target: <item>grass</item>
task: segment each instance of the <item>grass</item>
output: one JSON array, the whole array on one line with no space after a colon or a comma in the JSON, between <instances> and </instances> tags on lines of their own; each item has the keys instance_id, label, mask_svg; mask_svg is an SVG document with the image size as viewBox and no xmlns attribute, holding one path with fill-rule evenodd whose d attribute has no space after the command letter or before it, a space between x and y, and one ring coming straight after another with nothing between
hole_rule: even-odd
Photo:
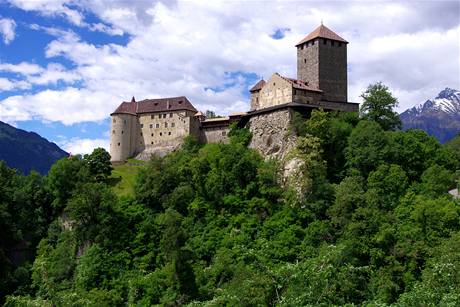
<instances>
[{"instance_id":1,"label":"grass","mask_svg":"<svg viewBox=\"0 0 460 307\"><path fill-rule=\"evenodd\" d=\"M111 185L115 193L119 196L134 196L134 186L137 175L140 169L144 166L146 162L134 159L130 159L123 164L113 166L113 170L111 175L108 180L109 185Z\"/></svg>"}]
</instances>

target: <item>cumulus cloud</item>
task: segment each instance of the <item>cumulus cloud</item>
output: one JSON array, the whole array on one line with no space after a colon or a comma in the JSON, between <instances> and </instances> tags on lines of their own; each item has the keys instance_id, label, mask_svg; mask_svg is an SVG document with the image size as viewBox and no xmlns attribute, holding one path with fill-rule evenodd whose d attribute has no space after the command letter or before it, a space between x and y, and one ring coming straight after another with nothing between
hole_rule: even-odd
<instances>
[{"instance_id":1,"label":"cumulus cloud","mask_svg":"<svg viewBox=\"0 0 460 307\"><path fill-rule=\"evenodd\" d=\"M14 20L7 18L2 18L4 19L0 19L0 34L1 34L3 38L3 42L8 45L10 42L14 40L15 36L15 32L16 24Z\"/></svg>"},{"instance_id":2,"label":"cumulus cloud","mask_svg":"<svg viewBox=\"0 0 460 307\"><path fill-rule=\"evenodd\" d=\"M92 152L96 148L100 147L105 149L109 152L110 143L108 139L84 139L75 138L68 140L62 140L57 142L58 145L66 151L73 155L80 154L88 154Z\"/></svg>"},{"instance_id":3,"label":"cumulus cloud","mask_svg":"<svg viewBox=\"0 0 460 307\"><path fill-rule=\"evenodd\" d=\"M185 95L201 110L209 109L224 114L248 109L247 89L254 76L268 78L274 72L296 77L296 55L295 44L323 20L326 25L348 40L349 86L349 101L360 102L359 96L369 83L381 81L388 85L399 99L402 109L413 105L433 96L445 86L460 87L459 38L459 2L322 2L270 2L265 5L254 2L186 1L173 2L123 1L112 2L83 0L70 2L82 12L88 10L102 19L99 31L122 31L130 34L130 42L125 46L112 44L98 45L85 41L74 32L55 29L41 29L56 32L55 39L46 46L45 54L51 62L56 57L63 57L75 64L71 70L56 66L38 67L25 63L17 65L0 64L0 68L26 72L29 68L28 82L41 84L61 79L69 83L68 87L58 91L48 90L36 93L9 97L0 102L0 106L10 118L32 118L60 121L68 125L79 122L104 120L122 100L152 98ZM44 14L65 14L67 1L32 1L14 0L13 3L25 9L41 10ZM272 38L277 29L290 29L279 36ZM80 26L85 27L84 16L80 14ZM71 84L79 80L83 86L78 88ZM433 18L446 13L450 18Z\"/></svg>"}]
</instances>

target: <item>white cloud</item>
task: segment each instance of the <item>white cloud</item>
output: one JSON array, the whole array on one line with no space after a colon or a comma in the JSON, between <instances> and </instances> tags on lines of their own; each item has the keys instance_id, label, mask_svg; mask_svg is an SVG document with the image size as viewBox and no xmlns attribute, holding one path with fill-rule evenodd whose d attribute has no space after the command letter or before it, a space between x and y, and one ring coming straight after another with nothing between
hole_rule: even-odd
<instances>
[{"instance_id":1,"label":"white cloud","mask_svg":"<svg viewBox=\"0 0 460 307\"><path fill-rule=\"evenodd\" d=\"M15 32L16 24L14 20L6 18L2 18L4 19L0 19L0 34L1 34L3 38L3 42L8 45L10 42L14 40L15 36Z\"/></svg>"},{"instance_id":2,"label":"white cloud","mask_svg":"<svg viewBox=\"0 0 460 307\"><path fill-rule=\"evenodd\" d=\"M260 2L182 1L169 3L141 1L75 1L71 4L79 8L78 12L90 11L100 17L103 23L88 25L80 15L80 26L114 34L125 32L130 33L130 41L127 46L110 44L98 45L85 41L72 31L34 26L57 37L46 46L45 54L51 62L56 57L63 57L73 62L74 68L67 70L57 66L37 67L33 64L23 63L16 65L0 64L0 68L14 70L27 76L25 80L33 84L52 84L61 79L71 86L58 91L46 90L38 93L10 97L0 102L0 118L34 118L50 121L60 121L67 125L87 121L98 121L107 117L122 100L129 100L133 95L138 99L186 95L199 110L211 109L221 114L248 110L248 100L243 93L247 91L247 82L241 75L232 76L229 72L254 73L267 79L275 71L295 78L296 66L296 51L294 45L323 20L325 24L348 40L349 84L349 101L360 101L359 96L371 82L384 81L399 99L402 108L411 106L433 96L444 87L460 87L459 38L459 4L451 2L332 2L266 2L262 6ZM22 9L38 10L45 14L60 14L66 16L66 1L45 1L13 0ZM275 40L269 36L278 28L290 28L283 39ZM81 81L83 88L72 88L74 81ZM441 14L447 14L450 18L433 18Z\"/></svg>"},{"instance_id":3,"label":"white cloud","mask_svg":"<svg viewBox=\"0 0 460 307\"><path fill-rule=\"evenodd\" d=\"M96 148L100 147L105 149L109 152L110 143L108 139L84 139L75 138L68 140L61 140L56 143L62 148L66 151L74 155L79 154L88 154L92 152Z\"/></svg>"}]
</instances>

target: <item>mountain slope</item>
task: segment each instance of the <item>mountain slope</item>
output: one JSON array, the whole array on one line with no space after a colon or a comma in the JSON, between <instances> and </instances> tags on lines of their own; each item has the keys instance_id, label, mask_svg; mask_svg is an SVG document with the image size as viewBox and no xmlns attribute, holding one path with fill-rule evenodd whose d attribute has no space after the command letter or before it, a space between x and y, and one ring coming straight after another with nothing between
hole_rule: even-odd
<instances>
[{"instance_id":1,"label":"mountain slope","mask_svg":"<svg viewBox=\"0 0 460 307\"><path fill-rule=\"evenodd\" d=\"M400 117L403 124L403 129L408 129L412 128L421 129L434 136L442 143L443 143L455 137L460 131L460 91L454 89L446 88L438 94L436 98L427 101L410 109L407 110L400 114Z\"/></svg>"},{"instance_id":2,"label":"mountain slope","mask_svg":"<svg viewBox=\"0 0 460 307\"><path fill-rule=\"evenodd\" d=\"M61 149L55 144L50 142L33 132L29 132L15 128L5 123L0 122L0 160L5 161L8 166L19 170L25 174L28 174L32 169L42 174L46 174L53 163L57 160L68 155L66 152Z\"/></svg>"}]
</instances>

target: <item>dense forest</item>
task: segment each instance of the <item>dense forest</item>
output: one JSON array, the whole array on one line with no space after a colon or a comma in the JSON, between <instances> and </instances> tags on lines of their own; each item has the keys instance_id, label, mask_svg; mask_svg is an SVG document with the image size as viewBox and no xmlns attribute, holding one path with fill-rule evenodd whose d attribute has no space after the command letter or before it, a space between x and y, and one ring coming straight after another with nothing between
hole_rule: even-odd
<instances>
[{"instance_id":1,"label":"dense forest","mask_svg":"<svg viewBox=\"0 0 460 307\"><path fill-rule=\"evenodd\" d=\"M384 86L376 84L363 94L365 101L360 114L313 111L308 120L296 113L290 130L298 136L296 148L288 158L298 161L297 171L287 178L277 159L265 160L255 151L247 147L251 137L249 130L232 128L229 144L199 144L191 138L186 139L182 149L161 158L153 158L139 171L132 196L118 196L111 187L109 155L101 148L89 155L60 159L43 178L35 172L25 177L0 163L0 302L8 306L149 306L156 305L223 306L303 306L307 305L430 306L460 306L460 200L452 197L447 191L457 187L460 167L460 136L444 146L421 130L400 131L398 118L393 111L396 102Z\"/></svg>"}]
</instances>

